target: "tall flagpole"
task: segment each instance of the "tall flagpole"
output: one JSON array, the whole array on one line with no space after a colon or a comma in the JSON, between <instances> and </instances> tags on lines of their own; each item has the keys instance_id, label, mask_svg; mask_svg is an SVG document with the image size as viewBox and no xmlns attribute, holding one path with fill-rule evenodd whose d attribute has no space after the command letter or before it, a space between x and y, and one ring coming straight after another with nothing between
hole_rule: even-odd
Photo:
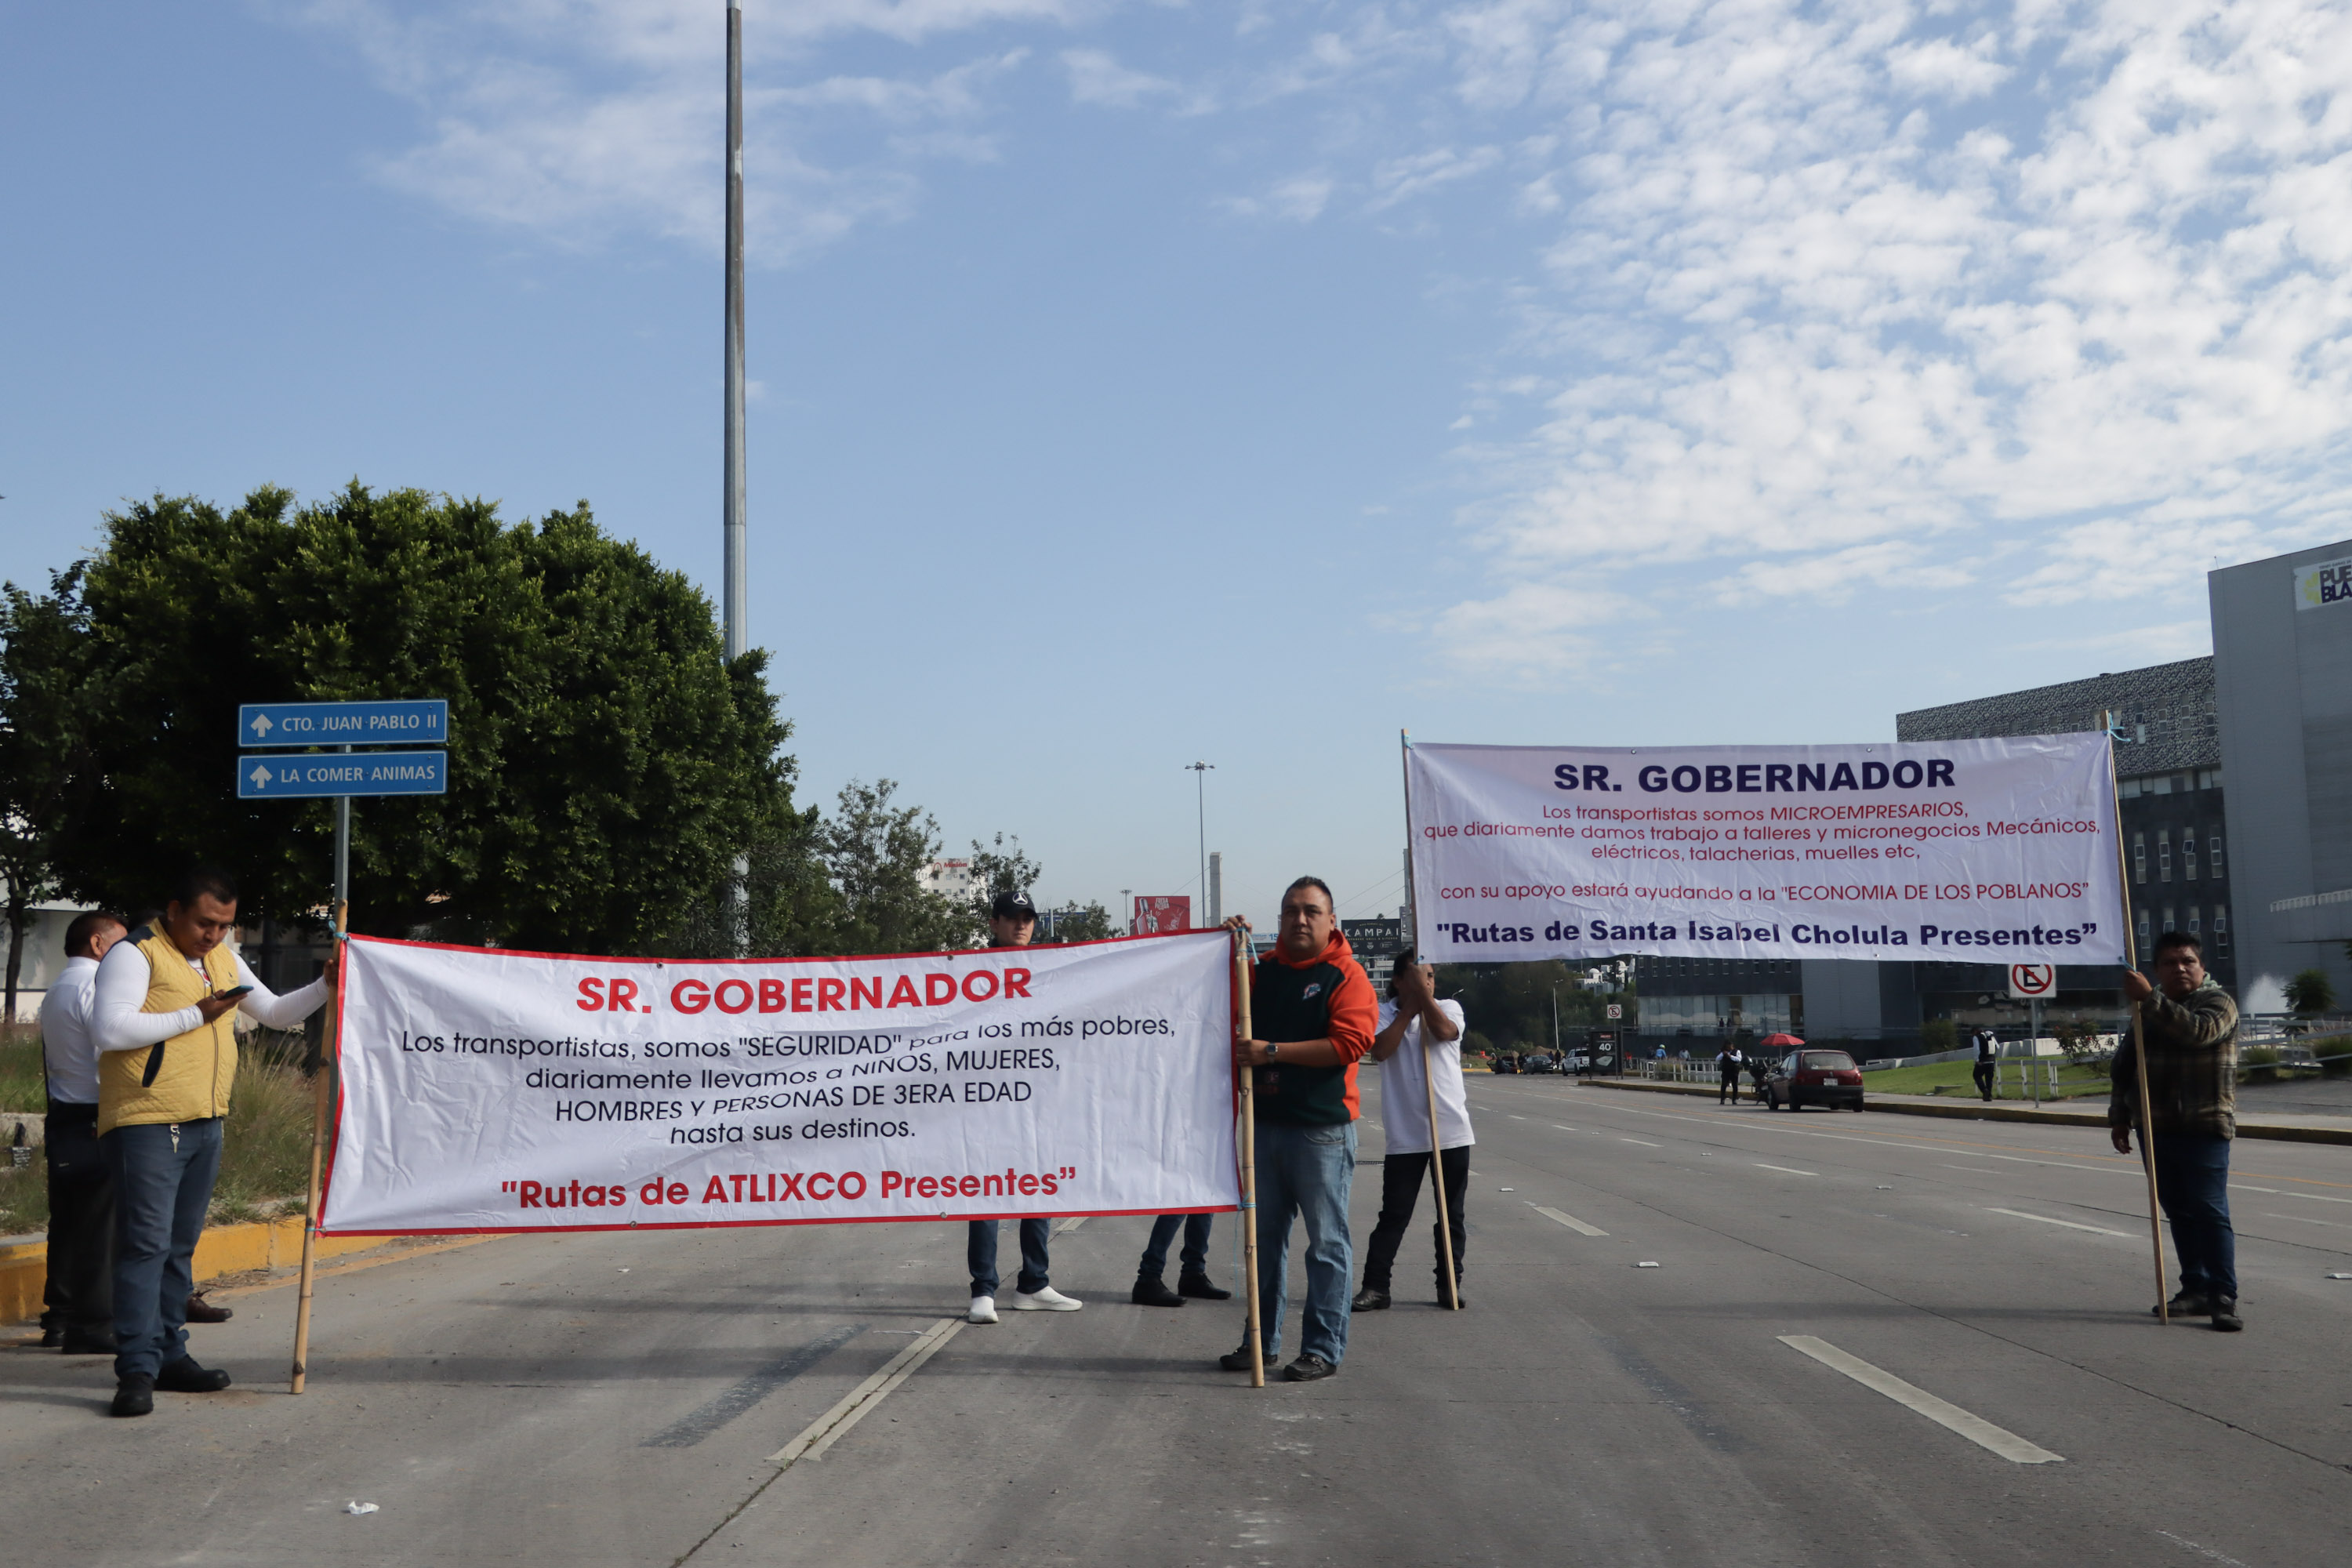
<instances>
[{"instance_id":1,"label":"tall flagpole","mask_svg":"<svg viewBox=\"0 0 2352 1568\"><path fill-rule=\"evenodd\" d=\"M2159 1202L2154 1168L2155 1150L2140 1002L2131 1001L2131 1019L2142 1155L2146 1180L2157 1296L2157 1310L2160 1322L2169 1324L2165 1288L2166 1271ZM2127 971L2137 972L2136 925L2132 918L2128 861L2124 842L2117 770L2114 751L2114 717L2111 712L2108 723L2111 787Z\"/></svg>"},{"instance_id":2,"label":"tall flagpole","mask_svg":"<svg viewBox=\"0 0 2352 1568\"><path fill-rule=\"evenodd\" d=\"M747 507L745 447L743 113L742 109L742 16L740 0L729 0L727 14L726 205L722 536L723 540L722 612L724 657L730 664L747 652ZM730 945L734 952L749 952L749 856L737 856L727 902Z\"/></svg>"},{"instance_id":3,"label":"tall flagpole","mask_svg":"<svg viewBox=\"0 0 2352 1568\"><path fill-rule=\"evenodd\" d=\"M1434 1092L1436 1045L1423 1029L1423 1071L1431 1142L1430 1160L1446 1295L1439 1305L1460 1310L1460 1290L1451 1238L1450 1219L1444 1190L1437 1103ZM1400 730L1401 766L1403 779L1407 833L1406 883L1407 902L1414 916L1414 963L1422 961L1418 944L1418 903L1415 898L1411 859L1410 765L1409 731Z\"/></svg>"}]
</instances>

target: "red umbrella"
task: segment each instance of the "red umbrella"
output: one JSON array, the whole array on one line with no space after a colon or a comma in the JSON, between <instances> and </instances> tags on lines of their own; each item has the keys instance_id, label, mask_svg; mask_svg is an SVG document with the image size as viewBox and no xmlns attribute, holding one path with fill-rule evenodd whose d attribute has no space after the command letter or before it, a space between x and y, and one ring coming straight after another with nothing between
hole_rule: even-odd
<instances>
[{"instance_id":1,"label":"red umbrella","mask_svg":"<svg viewBox=\"0 0 2352 1568\"><path fill-rule=\"evenodd\" d=\"M1761 1047L1801 1047L1804 1041L1790 1034L1777 1032L1764 1037L1757 1043Z\"/></svg>"}]
</instances>

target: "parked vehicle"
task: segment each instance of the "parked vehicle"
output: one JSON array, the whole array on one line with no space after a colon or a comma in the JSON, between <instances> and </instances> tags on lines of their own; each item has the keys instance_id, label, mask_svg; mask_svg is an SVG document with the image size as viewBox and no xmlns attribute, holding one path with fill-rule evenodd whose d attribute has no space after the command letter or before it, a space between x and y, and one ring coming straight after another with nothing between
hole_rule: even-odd
<instances>
[{"instance_id":1,"label":"parked vehicle","mask_svg":"<svg viewBox=\"0 0 2352 1568\"><path fill-rule=\"evenodd\" d=\"M1558 1064L1549 1053L1537 1052L1528 1054L1523 1060L1522 1071L1531 1073L1554 1073L1559 1070Z\"/></svg>"},{"instance_id":2,"label":"parked vehicle","mask_svg":"<svg viewBox=\"0 0 2352 1568\"><path fill-rule=\"evenodd\" d=\"M1769 1109L1801 1110L1809 1103L1860 1111L1864 1108L1862 1072L1850 1056L1843 1051L1805 1048L1788 1052L1764 1082L1764 1098Z\"/></svg>"},{"instance_id":3,"label":"parked vehicle","mask_svg":"<svg viewBox=\"0 0 2352 1568\"><path fill-rule=\"evenodd\" d=\"M1492 1069L1495 1074L1517 1074L1521 1070L1519 1059L1515 1054L1506 1053L1496 1057L1494 1061Z\"/></svg>"}]
</instances>

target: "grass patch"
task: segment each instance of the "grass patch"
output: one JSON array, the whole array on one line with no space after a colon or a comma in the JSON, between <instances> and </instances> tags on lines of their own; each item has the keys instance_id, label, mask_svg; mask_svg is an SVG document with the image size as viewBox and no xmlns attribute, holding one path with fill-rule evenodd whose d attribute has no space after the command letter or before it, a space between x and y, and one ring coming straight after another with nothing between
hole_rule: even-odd
<instances>
[{"instance_id":1,"label":"grass patch","mask_svg":"<svg viewBox=\"0 0 2352 1568\"><path fill-rule=\"evenodd\" d=\"M1957 1092L1976 1097L1972 1062L1959 1061L1864 1072L1864 1091L1926 1095L1940 1092L1948 1097ZM2037 1068L2055 1060L2059 1065L2058 1098L2105 1097L2110 1089L2108 1078L2059 1058L2042 1058ZM1997 1100L2028 1100L2016 1081L2016 1063L2005 1063L2010 1078L1997 1089Z\"/></svg>"},{"instance_id":2,"label":"grass patch","mask_svg":"<svg viewBox=\"0 0 2352 1568\"><path fill-rule=\"evenodd\" d=\"M243 1037L239 1069L224 1137L223 1158L209 1216L212 1224L252 1221L299 1211L308 1183L313 1096L312 1082L301 1073L302 1036L261 1030ZM0 1236L45 1231L49 1218L45 1165L38 1154L22 1170L0 1163ZM37 1037L32 1037L33 1088L29 1102L11 1095L24 1035L0 1044L0 1110L41 1109Z\"/></svg>"},{"instance_id":3,"label":"grass patch","mask_svg":"<svg viewBox=\"0 0 2352 1568\"><path fill-rule=\"evenodd\" d=\"M40 1039L37 1028L0 1026L0 1110L38 1112L45 1108L45 1087Z\"/></svg>"}]
</instances>

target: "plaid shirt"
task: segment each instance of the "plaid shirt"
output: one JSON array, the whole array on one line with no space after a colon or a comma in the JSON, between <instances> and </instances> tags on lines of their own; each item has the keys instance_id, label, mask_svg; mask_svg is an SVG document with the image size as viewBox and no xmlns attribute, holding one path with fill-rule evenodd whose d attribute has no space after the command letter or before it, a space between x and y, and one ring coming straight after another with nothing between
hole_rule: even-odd
<instances>
[{"instance_id":1,"label":"plaid shirt","mask_svg":"<svg viewBox=\"0 0 2352 1568\"><path fill-rule=\"evenodd\" d=\"M2141 1030L2147 1043L2149 1101L2156 1131L2234 1138L2238 1011L2232 999L2210 977L2195 991L2178 1002L2159 992L2140 1005ZM2126 1037L2113 1060L2108 1123L2116 1129L2138 1124L2135 1043Z\"/></svg>"}]
</instances>

